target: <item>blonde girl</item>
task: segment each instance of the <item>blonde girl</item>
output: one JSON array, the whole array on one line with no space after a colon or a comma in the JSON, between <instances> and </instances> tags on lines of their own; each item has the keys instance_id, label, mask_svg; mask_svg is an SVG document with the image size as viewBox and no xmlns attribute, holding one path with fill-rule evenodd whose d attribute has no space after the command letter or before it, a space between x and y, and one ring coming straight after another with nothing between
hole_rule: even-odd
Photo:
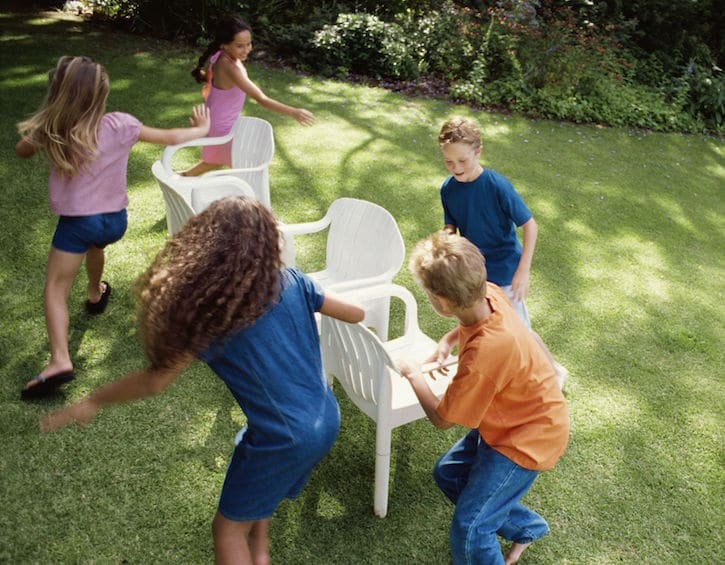
<instances>
[{"instance_id":1,"label":"blonde girl","mask_svg":"<svg viewBox=\"0 0 725 565\"><path fill-rule=\"evenodd\" d=\"M240 17L227 17L218 24L214 41L208 47L199 59L197 66L191 71L197 82L205 83L202 93L211 112L211 124L209 136L223 136L228 134L241 112L248 95L265 108L293 118L303 125L311 125L314 121L314 115L306 109L289 106L267 96L248 76L244 63L252 50L252 40L251 29ZM230 143L223 145L203 146L202 151L202 160L193 167L181 174L189 176L196 176L223 165L231 166Z\"/></svg>"},{"instance_id":2,"label":"blonde girl","mask_svg":"<svg viewBox=\"0 0 725 565\"><path fill-rule=\"evenodd\" d=\"M198 356L223 380L245 414L248 424L232 453L212 527L217 563L269 563L268 528L272 514L282 498L295 498L303 488L311 472L332 446L339 430L339 408L323 374L315 311L350 322L361 321L365 312L357 306L326 293L299 271L281 267L277 222L267 207L248 196L222 199L194 218L166 245L138 283L139 319L149 366L95 391L76 404L41 418L41 430L55 430L70 423L87 424L103 406L143 398L161 392Z\"/></svg>"},{"instance_id":3,"label":"blonde girl","mask_svg":"<svg viewBox=\"0 0 725 565\"><path fill-rule=\"evenodd\" d=\"M194 107L189 128L159 129L146 126L130 114L105 111L110 86L108 76L102 66L89 58L64 56L49 73L49 90L46 98L37 113L17 125L21 138L16 147L17 156L27 158L42 150L50 161L49 194L51 209L59 218L47 263L44 294L45 316L50 346L50 361L24 388L21 396L26 399L45 396L75 378L68 346L68 316L67 300L76 274L85 257L88 282L86 309L92 315L105 311L111 291L111 285L102 279L105 258L104 247L122 238L127 226L126 168L131 147L138 141L162 144L174 144L206 135L209 127L209 112L202 106Z\"/></svg>"}]
</instances>

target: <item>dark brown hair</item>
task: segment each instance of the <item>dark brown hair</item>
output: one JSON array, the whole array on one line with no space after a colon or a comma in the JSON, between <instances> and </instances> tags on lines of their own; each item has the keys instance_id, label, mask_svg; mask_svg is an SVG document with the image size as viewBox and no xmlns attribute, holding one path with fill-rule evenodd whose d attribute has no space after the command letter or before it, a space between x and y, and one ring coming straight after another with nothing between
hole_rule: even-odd
<instances>
[{"instance_id":1,"label":"dark brown hair","mask_svg":"<svg viewBox=\"0 0 725 565\"><path fill-rule=\"evenodd\" d=\"M206 82L206 63L210 56L220 49L221 45L232 42L237 34L242 31L251 31L251 27L242 19L236 16L230 16L220 21L217 26L214 39L199 58L197 65L191 72L197 82L202 83Z\"/></svg>"}]
</instances>

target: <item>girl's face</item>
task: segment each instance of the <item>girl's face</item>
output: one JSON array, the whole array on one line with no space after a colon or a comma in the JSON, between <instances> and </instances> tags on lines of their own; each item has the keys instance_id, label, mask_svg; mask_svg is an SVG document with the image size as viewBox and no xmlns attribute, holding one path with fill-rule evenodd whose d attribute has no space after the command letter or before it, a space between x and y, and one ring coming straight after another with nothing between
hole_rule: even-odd
<instances>
[{"instance_id":1,"label":"girl's face","mask_svg":"<svg viewBox=\"0 0 725 565\"><path fill-rule=\"evenodd\" d=\"M481 152L481 148L474 149L471 144L460 142L454 142L441 145L445 165L450 174L459 182L473 182L481 173L481 167L479 163L479 159Z\"/></svg>"},{"instance_id":2,"label":"girl's face","mask_svg":"<svg viewBox=\"0 0 725 565\"><path fill-rule=\"evenodd\" d=\"M251 32L247 30L244 30L237 33L231 42L222 45L222 49L233 59L237 59L244 62L252 49L252 43Z\"/></svg>"}]
</instances>

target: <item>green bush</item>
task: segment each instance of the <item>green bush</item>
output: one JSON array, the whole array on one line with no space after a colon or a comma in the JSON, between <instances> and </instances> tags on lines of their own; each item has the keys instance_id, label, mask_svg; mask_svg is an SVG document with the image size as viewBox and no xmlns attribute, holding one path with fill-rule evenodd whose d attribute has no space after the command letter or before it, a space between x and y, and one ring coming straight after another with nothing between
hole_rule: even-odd
<instances>
[{"instance_id":1,"label":"green bush","mask_svg":"<svg viewBox=\"0 0 725 565\"><path fill-rule=\"evenodd\" d=\"M399 24L384 22L374 15L362 13L339 14L335 24L325 26L314 35L313 44L318 56L318 69L327 74L338 76L353 73L366 75L378 78L386 77L408 79L418 75L413 48L405 42L403 31Z\"/></svg>"},{"instance_id":2,"label":"green bush","mask_svg":"<svg viewBox=\"0 0 725 565\"><path fill-rule=\"evenodd\" d=\"M419 15L410 10L397 16L396 21L400 24L415 55L417 66L421 73L438 75L452 81L467 72L475 56L481 30L481 21L474 12L460 8L449 0L440 10L435 10Z\"/></svg>"}]
</instances>

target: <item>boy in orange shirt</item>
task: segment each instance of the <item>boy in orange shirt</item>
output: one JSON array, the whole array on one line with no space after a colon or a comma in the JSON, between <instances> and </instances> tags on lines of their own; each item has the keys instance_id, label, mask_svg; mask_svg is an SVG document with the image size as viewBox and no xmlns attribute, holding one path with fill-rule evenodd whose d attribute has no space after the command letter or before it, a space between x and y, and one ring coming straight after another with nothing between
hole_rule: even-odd
<instances>
[{"instance_id":1,"label":"boy in orange shirt","mask_svg":"<svg viewBox=\"0 0 725 565\"><path fill-rule=\"evenodd\" d=\"M436 462L433 474L438 486L456 506L450 530L450 540L453 563L515 564L527 546L549 532L546 520L519 502L541 471L552 468L565 450L569 433L569 418L566 403L556 379L551 357L539 337L525 326L502 290L493 283L487 283L485 263L479 250L465 238L442 231L417 244L410 261L411 271L426 292L433 306L440 315L459 319L458 327L444 336L429 361L443 361L457 340L459 351L458 370L441 401L432 393L416 364L402 361L397 369L410 383L429 419L438 428L445 429L457 424L473 429ZM497 534L513 543L504 558Z\"/></svg>"}]
</instances>

